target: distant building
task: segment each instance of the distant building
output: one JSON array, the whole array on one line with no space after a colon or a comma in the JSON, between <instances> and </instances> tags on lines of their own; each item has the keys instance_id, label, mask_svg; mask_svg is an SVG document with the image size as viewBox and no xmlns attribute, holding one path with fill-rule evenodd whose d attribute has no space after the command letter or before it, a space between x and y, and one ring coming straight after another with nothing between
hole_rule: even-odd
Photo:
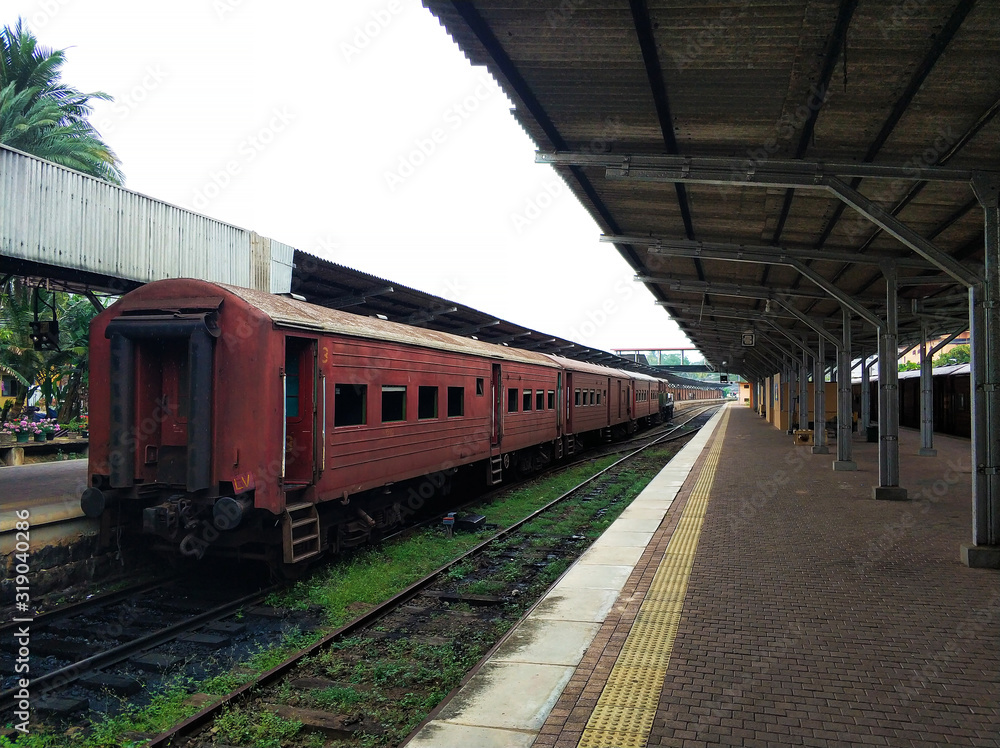
<instances>
[{"instance_id":1,"label":"distant building","mask_svg":"<svg viewBox=\"0 0 1000 748\"><path fill-rule=\"evenodd\" d=\"M969 331L965 331L956 338L950 343L934 354L934 359L959 345L970 345L970 336ZM919 345L899 358L899 363L915 363L919 364L920 358L920 350ZM938 343L945 339L948 336L942 336L928 341L928 350Z\"/></svg>"}]
</instances>

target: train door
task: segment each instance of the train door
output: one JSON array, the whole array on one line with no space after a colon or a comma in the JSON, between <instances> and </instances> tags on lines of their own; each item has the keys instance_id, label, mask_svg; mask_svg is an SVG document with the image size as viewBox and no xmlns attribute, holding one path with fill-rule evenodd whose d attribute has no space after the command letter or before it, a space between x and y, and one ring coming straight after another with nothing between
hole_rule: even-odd
<instances>
[{"instance_id":1,"label":"train door","mask_svg":"<svg viewBox=\"0 0 1000 748\"><path fill-rule=\"evenodd\" d=\"M621 380L617 380L617 418L619 421L622 420L622 413L623 399L622 384Z\"/></svg>"},{"instance_id":2,"label":"train door","mask_svg":"<svg viewBox=\"0 0 1000 748\"><path fill-rule=\"evenodd\" d=\"M491 440L490 442L492 447L499 447L501 440L501 426L503 398L502 377L502 369L501 364L492 364L491 389L492 411Z\"/></svg>"},{"instance_id":3,"label":"train door","mask_svg":"<svg viewBox=\"0 0 1000 748\"><path fill-rule=\"evenodd\" d=\"M607 380L607 387L605 391L605 399L607 414L607 423L610 425L612 422L612 410L610 398L608 397L611 391L611 380L610 376Z\"/></svg>"},{"instance_id":4,"label":"train door","mask_svg":"<svg viewBox=\"0 0 1000 748\"><path fill-rule=\"evenodd\" d=\"M556 398L556 405L557 435L563 435L563 413L558 404L563 402L563 385L562 372L557 373Z\"/></svg>"},{"instance_id":5,"label":"train door","mask_svg":"<svg viewBox=\"0 0 1000 748\"><path fill-rule=\"evenodd\" d=\"M573 381L573 374L568 372L566 374L566 398L565 396L566 433L570 434L574 434L573 425L573 400L574 396Z\"/></svg>"},{"instance_id":6,"label":"train door","mask_svg":"<svg viewBox=\"0 0 1000 748\"><path fill-rule=\"evenodd\" d=\"M284 485L289 488L309 485L314 482L317 450L317 361L315 340L287 336L285 340L285 358L282 376L284 399L284 437L283 469Z\"/></svg>"}]
</instances>

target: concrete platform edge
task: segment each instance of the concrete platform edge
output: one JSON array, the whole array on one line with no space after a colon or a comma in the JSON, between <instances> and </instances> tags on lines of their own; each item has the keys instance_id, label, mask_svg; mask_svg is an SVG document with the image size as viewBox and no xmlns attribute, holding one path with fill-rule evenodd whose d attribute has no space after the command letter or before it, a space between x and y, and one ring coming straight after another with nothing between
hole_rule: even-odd
<instances>
[{"instance_id":1,"label":"concrete platform edge","mask_svg":"<svg viewBox=\"0 0 1000 748\"><path fill-rule=\"evenodd\" d=\"M638 533L622 527L630 527L629 509L657 507L659 520L649 519L652 528L659 525L695 463L715 432L725 408L721 408L710 420L650 482L618 520L571 566L477 666L472 677L440 704L425 723L402 745L417 748L467 748L471 730L475 730L479 745L504 745L514 731L532 743L575 669L575 665L566 666L567 634L573 635L581 660L600 627L580 626L580 620L596 619L570 602L580 592L594 593L593 589L572 584L582 565L600 566L602 549L620 547L614 536L643 537L630 541L645 547L653 533ZM613 565L618 573L605 575L601 591L607 593L602 601L588 600L588 604L600 606L593 613L603 610L600 620L607 616L629 575L623 572L621 560L616 558ZM511 689L506 679L497 679L493 670L499 666L505 667L505 675L518 681L518 688ZM549 637L556 652L548 663L544 653L550 645L538 636ZM553 667L553 678L532 678L545 666ZM525 652L524 662L518 659L518 652ZM564 610L573 610L573 614L556 614ZM556 667L567 669L556 674ZM634 570L634 563L624 565Z\"/></svg>"}]
</instances>

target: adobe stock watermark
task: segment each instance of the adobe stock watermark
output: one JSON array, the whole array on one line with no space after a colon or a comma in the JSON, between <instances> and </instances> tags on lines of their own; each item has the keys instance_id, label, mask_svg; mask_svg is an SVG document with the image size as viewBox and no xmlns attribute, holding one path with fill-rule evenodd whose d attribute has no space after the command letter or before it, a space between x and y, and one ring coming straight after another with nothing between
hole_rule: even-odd
<instances>
[{"instance_id":1,"label":"adobe stock watermark","mask_svg":"<svg viewBox=\"0 0 1000 748\"><path fill-rule=\"evenodd\" d=\"M927 5L927 0L906 0L896 4L891 9L879 11L879 19L876 24L882 34L883 39L887 39L894 33L905 29L910 21Z\"/></svg>"},{"instance_id":2,"label":"adobe stock watermark","mask_svg":"<svg viewBox=\"0 0 1000 748\"><path fill-rule=\"evenodd\" d=\"M278 135L286 130L297 117L286 107L272 109L270 118L266 124L242 139L236 148L236 158L229 158L221 168L211 171L205 184L196 191L192 199L193 208L203 210L227 188L238 175L276 140Z\"/></svg>"},{"instance_id":3,"label":"adobe stock watermark","mask_svg":"<svg viewBox=\"0 0 1000 748\"><path fill-rule=\"evenodd\" d=\"M916 182L920 170L939 165L942 159L952 148L958 139L950 125L938 126L935 139L922 151L911 156L902 166L904 174L911 179L895 179L889 182L877 196L872 198L883 209L891 211L894 204L900 200ZM861 235L874 231L875 227L867 217L857 212L853 212L845 230L847 237L853 241Z\"/></svg>"},{"instance_id":4,"label":"adobe stock watermark","mask_svg":"<svg viewBox=\"0 0 1000 748\"><path fill-rule=\"evenodd\" d=\"M225 20L226 16L234 12L244 4L245 0L213 0L212 7L216 15L219 20Z\"/></svg>"},{"instance_id":5,"label":"adobe stock watermark","mask_svg":"<svg viewBox=\"0 0 1000 748\"><path fill-rule=\"evenodd\" d=\"M636 293L634 283L630 277L618 280L613 287L613 293L608 295L598 304L590 306L584 314L584 319L570 329L570 339L576 343L586 344L622 310L622 305L633 297Z\"/></svg>"},{"instance_id":6,"label":"adobe stock watermark","mask_svg":"<svg viewBox=\"0 0 1000 748\"><path fill-rule=\"evenodd\" d=\"M484 76L480 78L474 89L460 100L449 106L442 112L439 123L423 136L415 138L411 150L399 156L395 169L384 170L383 176L389 191L394 192L403 185L472 117L483 105L497 94L498 90L492 79Z\"/></svg>"},{"instance_id":7,"label":"adobe stock watermark","mask_svg":"<svg viewBox=\"0 0 1000 748\"><path fill-rule=\"evenodd\" d=\"M117 124L125 120L151 96L169 76L160 63L153 65L147 65L141 78L124 95L116 95L111 106L111 116L104 116L98 124L98 129L105 134L113 132Z\"/></svg>"},{"instance_id":8,"label":"adobe stock watermark","mask_svg":"<svg viewBox=\"0 0 1000 748\"><path fill-rule=\"evenodd\" d=\"M707 51L715 47L735 24L746 17L749 4L749 0L731 0L732 8L724 8L716 19L704 22L703 27L688 34L670 53L677 70L683 72Z\"/></svg>"},{"instance_id":9,"label":"adobe stock watermark","mask_svg":"<svg viewBox=\"0 0 1000 748\"><path fill-rule=\"evenodd\" d=\"M541 188L525 198L523 203L517 210L509 212L509 219L516 232L520 234L535 221L567 191L567 187L559 177L553 176L544 182ZM573 149L581 153L594 154L607 153L620 137L624 129L621 119L617 117L606 117L597 135L587 142Z\"/></svg>"},{"instance_id":10,"label":"adobe stock watermark","mask_svg":"<svg viewBox=\"0 0 1000 748\"><path fill-rule=\"evenodd\" d=\"M404 10L404 6L400 0L391 0L382 8L371 11L368 18L363 22L357 25L349 35L348 40L340 42L340 50L346 62L351 64L383 33Z\"/></svg>"},{"instance_id":11,"label":"adobe stock watermark","mask_svg":"<svg viewBox=\"0 0 1000 748\"><path fill-rule=\"evenodd\" d=\"M746 181L747 175L769 160L794 138L805 126L809 119L829 101L831 93L828 87L821 87L811 84L805 101L793 110L784 113L776 124L773 135L755 148L746 149L746 161L734 166L730 169L730 183L735 186ZM727 199L733 187L727 183L717 185L722 199Z\"/></svg>"},{"instance_id":12,"label":"adobe stock watermark","mask_svg":"<svg viewBox=\"0 0 1000 748\"><path fill-rule=\"evenodd\" d=\"M585 5L585 0L562 0L557 8L546 10L545 17L551 29L555 29L570 24L575 16L578 9Z\"/></svg>"},{"instance_id":13,"label":"adobe stock watermark","mask_svg":"<svg viewBox=\"0 0 1000 748\"><path fill-rule=\"evenodd\" d=\"M34 10L23 16L26 21L28 21L33 29L42 29L47 25L60 13L62 9L70 4L73 0L41 0L37 4L37 10Z\"/></svg>"}]
</instances>

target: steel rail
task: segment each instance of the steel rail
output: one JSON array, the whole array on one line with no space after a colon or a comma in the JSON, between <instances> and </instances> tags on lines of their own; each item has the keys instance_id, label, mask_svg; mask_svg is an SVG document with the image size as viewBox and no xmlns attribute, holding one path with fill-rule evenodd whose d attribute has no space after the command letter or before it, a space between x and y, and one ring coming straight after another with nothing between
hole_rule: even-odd
<instances>
[{"instance_id":1,"label":"steel rail","mask_svg":"<svg viewBox=\"0 0 1000 748\"><path fill-rule=\"evenodd\" d=\"M514 532L553 507L559 504L614 468L668 437L675 431L704 412L700 411L657 439L639 448L596 473L514 524L498 532L357 618L327 634L308 647L293 654L289 658L245 684L168 730L156 736L146 744L144 748L174 748L180 744L174 741L185 740L199 728L213 720L218 712L253 692L278 680L303 660L321 651L334 642L374 623L421 592L435 582L439 576L461 562L481 552L490 545ZM706 407L723 407L724 402Z\"/></svg>"},{"instance_id":2,"label":"steel rail","mask_svg":"<svg viewBox=\"0 0 1000 748\"><path fill-rule=\"evenodd\" d=\"M44 695L57 688L61 688L98 669L114 665L129 658L134 654L160 645L205 622L229 615L248 603L263 599L268 594L281 586L273 585L269 587L228 602L192 617L183 620L130 642L126 643L50 672L31 678L32 691L36 695ZM12 688L0 692L0 702L5 702L14 697L18 689Z\"/></svg>"},{"instance_id":3,"label":"steel rail","mask_svg":"<svg viewBox=\"0 0 1000 748\"><path fill-rule=\"evenodd\" d=\"M179 579L179 575L173 575L165 578L154 579L121 589L98 594L88 598L74 602L46 612L38 613L31 617L31 626L33 631L39 628L71 616L77 615L90 608L117 602L134 594L145 592L170 583ZM12 622L6 622L0 625L0 635L22 624Z\"/></svg>"}]
</instances>

